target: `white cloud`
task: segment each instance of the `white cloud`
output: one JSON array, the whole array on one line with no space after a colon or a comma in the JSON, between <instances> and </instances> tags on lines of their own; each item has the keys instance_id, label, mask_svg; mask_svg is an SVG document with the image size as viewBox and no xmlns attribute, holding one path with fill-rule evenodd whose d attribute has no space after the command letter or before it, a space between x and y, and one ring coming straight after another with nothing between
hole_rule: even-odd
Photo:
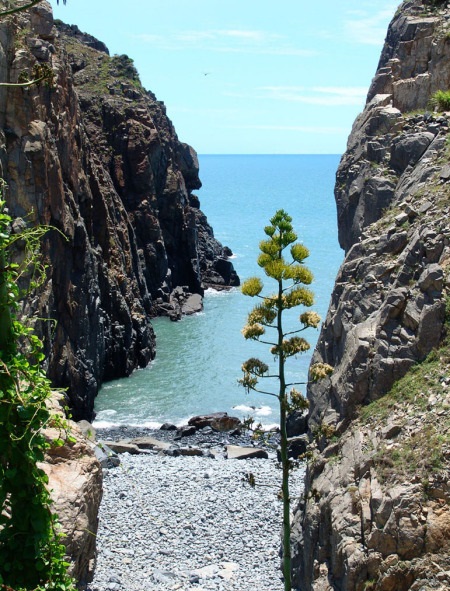
<instances>
[{"instance_id":1,"label":"white cloud","mask_svg":"<svg viewBox=\"0 0 450 591\"><path fill-rule=\"evenodd\" d=\"M163 50L170 51L183 51L191 49L197 49L225 53L247 53L263 55L289 55L307 57L318 54L316 50L302 49L291 45L287 39L280 35L259 30L239 29L213 29L208 31L192 30L179 32L168 35L152 35L145 34L133 35L133 38Z\"/></svg>"},{"instance_id":2,"label":"white cloud","mask_svg":"<svg viewBox=\"0 0 450 591\"><path fill-rule=\"evenodd\" d=\"M354 42L362 44L381 46L385 38L387 30L387 26L394 14L398 4L398 0L392 0L374 14L369 16L366 11L349 11L347 14L351 17L344 21L344 30L347 37Z\"/></svg>"},{"instance_id":3,"label":"white cloud","mask_svg":"<svg viewBox=\"0 0 450 591\"><path fill-rule=\"evenodd\" d=\"M217 31L217 35L248 41L264 42L268 36L272 39L280 36L272 34L268 35L262 31L252 30L223 30L221 31Z\"/></svg>"},{"instance_id":4,"label":"white cloud","mask_svg":"<svg viewBox=\"0 0 450 591\"><path fill-rule=\"evenodd\" d=\"M294 86L268 86L259 88L262 93L261 98L268 98L281 101L295 102L325 106L361 106L364 104L367 92L367 87L313 87L309 88Z\"/></svg>"}]
</instances>

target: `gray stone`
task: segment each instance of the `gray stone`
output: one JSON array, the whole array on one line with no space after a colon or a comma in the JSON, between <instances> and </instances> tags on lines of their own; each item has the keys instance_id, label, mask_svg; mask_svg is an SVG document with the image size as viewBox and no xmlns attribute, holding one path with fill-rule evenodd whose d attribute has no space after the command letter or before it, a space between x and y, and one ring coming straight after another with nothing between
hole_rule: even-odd
<instances>
[{"instance_id":1,"label":"gray stone","mask_svg":"<svg viewBox=\"0 0 450 591\"><path fill-rule=\"evenodd\" d=\"M173 583L173 581L177 578L175 574L173 572L169 571L165 571L155 570L152 575L153 580L158 583L165 584Z\"/></svg>"},{"instance_id":2,"label":"gray stone","mask_svg":"<svg viewBox=\"0 0 450 591\"><path fill-rule=\"evenodd\" d=\"M442 169L440 175L440 179L446 181L450 180L450 165L448 164L446 164Z\"/></svg>"},{"instance_id":3,"label":"gray stone","mask_svg":"<svg viewBox=\"0 0 450 591\"><path fill-rule=\"evenodd\" d=\"M265 449L248 447L244 447L232 445L227 445L226 447L227 459L237 459L239 460L255 458L266 459L268 458L268 454Z\"/></svg>"},{"instance_id":4,"label":"gray stone","mask_svg":"<svg viewBox=\"0 0 450 591\"><path fill-rule=\"evenodd\" d=\"M201 312L203 309L203 298L198 294L191 294L182 305L181 309L183 314L189 315Z\"/></svg>"},{"instance_id":5,"label":"gray stone","mask_svg":"<svg viewBox=\"0 0 450 591\"><path fill-rule=\"evenodd\" d=\"M168 431L177 430L177 429L176 425L169 423L165 423L161 425L160 430L164 430Z\"/></svg>"},{"instance_id":6,"label":"gray stone","mask_svg":"<svg viewBox=\"0 0 450 591\"><path fill-rule=\"evenodd\" d=\"M94 446L94 453L102 468L108 469L116 467L120 465L120 460L117 455L107 444L99 442L98 444Z\"/></svg>"},{"instance_id":7,"label":"gray stone","mask_svg":"<svg viewBox=\"0 0 450 591\"><path fill-rule=\"evenodd\" d=\"M195 426L181 426L177 431L177 438L181 438L193 435L195 434L197 430Z\"/></svg>"},{"instance_id":8,"label":"gray stone","mask_svg":"<svg viewBox=\"0 0 450 591\"><path fill-rule=\"evenodd\" d=\"M89 440L93 442L95 442L96 438L96 430L91 423L85 420L82 420L77 422L77 424L84 436L85 437Z\"/></svg>"},{"instance_id":9,"label":"gray stone","mask_svg":"<svg viewBox=\"0 0 450 591\"><path fill-rule=\"evenodd\" d=\"M393 142L391 149L391 156L390 165L396 170L402 172L405 170L408 165L414 165L424 153L434 138L434 134L427 132L422 132L420 133L403 136Z\"/></svg>"},{"instance_id":10,"label":"gray stone","mask_svg":"<svg viewBox=\"0 0 450 591\"><path fill-rule=\"evenodd\" d=\"M403 224L408 221L409 218L407 213L403 212L394 217L397 226L401 226Z\"/></svg>"},{"instance_id":11,"label":"gray stone","mask_svg":"<svg viewBox=\"0 0 450 591\"><path fill-rule=\"evenodd\" d=\"M430 210L433 206L433 204L429 201L424 201L420 206L418 210L419 214L423 214Z\"/></svg>"},{"instance_id":12,"label":"gray stone","mask_svg":"<svg viewBox=\"0 0 450 591\"><path fill-rule=\"evenodd\" d=\"M195 447L189 447L185 448L181 447L177 450L179 454L179 455L184 456L190 457L197 456L202 456L204 455L203 450L200 449Z\"/></svg>"},{"instance_id":13,"label":"gray stone","mask_svg":"<svg viewBox=\"0 0 450 591\"><path fill-rule=\"evenodd\" d=\"M402 430L402 425L398 424L394 424L390 423L385 427L382 430L381 434L384 439L392 439L396 437L397 437Z\"/></svg>"},{"instance_id":14,"label":"gray stone","mask_svg":"<svg viewBox=\"0 0 450 591\"><path fill-rule=\"evenodd\" d=\"M112 451L118 454L125 453L136 454L140 453L140 448L135 444L131 443L128 441L108 441L106 444ZM105 442L100 443L105 444Z\"/></svg>"},{"instance_id":15,"label":"gray stone","mask_svg":"<svg viewBox=\"0 0 450 591\"><path fill-rule=\"evenodd\" d=\"M422 291L427 292L436 292L440 293L442 290L444 282L444 276L442 268L437 264L432 264L424 270L419 279L418 283Z\"/></svg>"},{"instance_id":16,"label":"gray stone","mask_svg":"<svg viewBox=\"0 0 450 591\"><path fill-rule=\"evenodd\" d=\"M146 437L142 437L136 438L131 440L131 443L135 445L141 449L154 449L158 451L165 450L169 449L172 444L168 442L161 441L153 437L148 436Z\"/></svg>"}]
</instances>

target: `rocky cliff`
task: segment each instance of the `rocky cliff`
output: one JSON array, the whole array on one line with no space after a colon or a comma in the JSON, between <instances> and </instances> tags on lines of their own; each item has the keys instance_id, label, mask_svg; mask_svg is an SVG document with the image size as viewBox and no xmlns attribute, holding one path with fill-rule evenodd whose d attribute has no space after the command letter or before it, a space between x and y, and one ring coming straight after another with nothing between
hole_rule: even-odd
<instances>
[{"instance_id":1,"label":"rocky cliff","mask_svg":"<svg viewBox=\"0 0 450 591\"><path fill-rule=\"evenodd\" d=\"M56 228L48 233L43 249L48 267L48 280L27 305L26 313L47 321L38 323L45 340L48 357L48 373L55 386L67 388L74 418L92 418L94 398L102 381L129 375L135 368L145 366L155 355L155 343L150 318L160 313L178 317L191 294L202 294L206 287L223 288L240 282L221 245L216 241L193 191L201 186L195 150L180 142L161 102L143 88L132 62L127 56L110 57L103 43L77 29L53 21L50 5L44 1L32 9L0 23L0 80L10 82L32 78L37 66L49 66L54 72L53 82L25 87L0 87L0 173L8 183L7 204L16 221L13 231L27 224L48 224Z\"/></svg>"},{"instance_id":2,"label":"rocky cliff","mask_svg":"<svg viewBox=\"0 0 450 591\"><path fill-rule=\"evenodd\" d=\"M369 91L365 110L356 120L338 170L335 189L340 242L347 254L338 275L313 361L327 362L335 368L331 377L308 387L310 445L305 495L296 509L294 524L295 582L302 591L413 591L450 588L450 357L449 353L450 299L450 156L449 127L450 113L440 108L436 112L432 98L436 92L450 90L450 10L445 2L403 1L390 24L378 69Z\"/></svg>"}]
</instances>

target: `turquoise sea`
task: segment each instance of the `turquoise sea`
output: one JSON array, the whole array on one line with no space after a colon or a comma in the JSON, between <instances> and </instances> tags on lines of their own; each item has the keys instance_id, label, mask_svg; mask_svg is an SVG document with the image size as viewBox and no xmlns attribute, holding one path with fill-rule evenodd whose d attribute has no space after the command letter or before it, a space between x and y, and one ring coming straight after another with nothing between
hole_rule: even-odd
<instances>
[{"instance_id":1,"label":"turquoise sea","mask_svg":"<svg viewBox=\"0 0 450 591\"><path fill-rule=\"evenodd\" d=\"M184 423L188 417L198 414L222 411L242 417L252 414L265 425L275 424L278 419L277 399L266 395L247 394L236 382L241 376L241 363L250 357L257 356L269 364L271 357L268 346L244 340L240 331L246 320L247 314L255 302L235 289L228 292L207 292L202 313L174 323L164 318L156 319L154 325L157 341L156 359L145 369L136 371L132 376L104 384L96 400L96 425L124 424L158 426L164 422ZM204 186L197 192L202 208L220 241L231 248L234 254L233 263L242 280L255 274L265 279L256 263L259 241L265 238L263 228L277 209L285 209L291 216L300 240L311 250L307 263L316 278L311 287L316 296L316 305L312 308L325 317L334 280L343 256L337 242L336 212L333 191L336 171L339 161L339 155L200 155L200 177ZM305 381L310 358L320 331L310 329L306 335L311 345L310 352L287 362L291 382ZM289 321L294 330L298 326L298 309ZM271 291L270 282L267 282L267 292Z\"/></svg>"}]
</instances>

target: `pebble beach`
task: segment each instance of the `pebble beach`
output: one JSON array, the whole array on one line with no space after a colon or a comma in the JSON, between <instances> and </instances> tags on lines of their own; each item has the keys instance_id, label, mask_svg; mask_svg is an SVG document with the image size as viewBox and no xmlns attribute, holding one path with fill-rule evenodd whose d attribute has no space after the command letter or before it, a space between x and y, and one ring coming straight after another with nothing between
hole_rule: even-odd
<instances>
[{"instance_id":1,"label":"pebble beach","mask_svg":"<svg viewBox=\"0 0 450 591\"><path fill-rule=\"evenodd\" d=\"M173 457L150 451L139 455L121 454L119 466L104 470L104 494L100 510L97 542L98 556L95 577L88 591L141 591L166 590L227 591L275 591L283 588L279 559L282 503L278 498L281 482L281 473L274 452L266 459L227 460L224 448L213 441L214 447L209 457L184 456ZM301 467L293 471L290 482L293 506L302 492L305 468ZM256 486L252 488L246 479L249 474L253 475Z\"/></svg>"}]
</instances>

